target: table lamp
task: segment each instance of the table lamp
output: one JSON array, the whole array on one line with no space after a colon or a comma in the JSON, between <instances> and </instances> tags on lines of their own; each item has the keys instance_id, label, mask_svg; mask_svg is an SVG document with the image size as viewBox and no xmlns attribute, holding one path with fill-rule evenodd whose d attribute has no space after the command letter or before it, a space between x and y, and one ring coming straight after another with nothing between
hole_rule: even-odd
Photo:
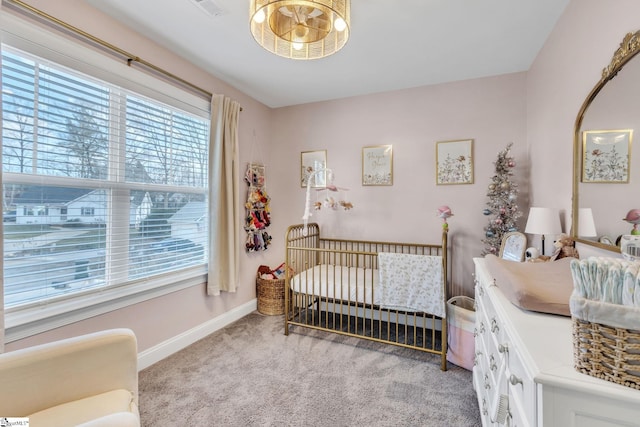
<instances>
[{"instance_id":1,"label":"table lamp","mask_svg":"<svg viewBox=\"0 0 640 427\"><path fill-rule=\"evenodd\" d=\"M596 237L597 235L593 214L591 208L579 208L578 224L578 228L577 237Z\"/></svg>"},{"instance_id":2,"label":"table lamp","mask_svg":"<svg viewBox=\"0 0 640 427\"><path fill-rule=\"evenodd\" d=\"M525 233L536 234L541 234L542 250L542 255L545 255L545 235L550 234L558 234L562 233L560 219L556 210L550 208L532 207L530 210L525 229Z\"/></svg>"}]
</instances>

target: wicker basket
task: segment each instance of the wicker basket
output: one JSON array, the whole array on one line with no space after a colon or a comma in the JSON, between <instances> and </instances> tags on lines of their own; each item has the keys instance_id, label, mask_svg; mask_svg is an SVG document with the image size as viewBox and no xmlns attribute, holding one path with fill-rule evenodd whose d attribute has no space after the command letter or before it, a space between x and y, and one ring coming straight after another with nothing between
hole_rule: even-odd
<instances>
[{"instance_id":1,"label":"wicker basket","mask_svg":"<svg viewBox=\"0 0 640 427\"><path fill-rule=\"evenodd\" d=\"M258 272L256 280L257 310L262 314L271 315L280 315L284 314L285 304L285 279L262 279L260 276L260 272Z\"/></svg>"},{"instance_id":2,"label":"wicker basket","mask_svg":"<svg viewBox=\"0 0 640 427\"><path fill-rule=\"evenodd\" d=\"M579 319L572 316L573 329L574 365L576 370L585 374L636 389L640 389L640 331L608 326Z\"/></svg>"}]
</instances>

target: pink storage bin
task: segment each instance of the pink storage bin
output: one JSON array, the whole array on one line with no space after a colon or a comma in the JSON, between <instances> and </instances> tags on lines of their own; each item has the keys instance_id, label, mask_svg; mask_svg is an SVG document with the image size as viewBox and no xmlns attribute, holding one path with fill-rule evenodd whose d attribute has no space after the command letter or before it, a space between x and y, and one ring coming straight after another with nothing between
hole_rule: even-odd
<instances>
[{"instance_id":1,"label":"pink storage bin","mask_svg":"<svg viewBox=\"0 0 640 427\"><path fill-rule=\"evenodd\" d=\"M475 316L475 299L465 296L457 296L450 298L447 302L447 325L448 339L447 360L452 363L468 370L472 370L474 362L475 350L474 338Z\"/></svg>"}]
</instances>

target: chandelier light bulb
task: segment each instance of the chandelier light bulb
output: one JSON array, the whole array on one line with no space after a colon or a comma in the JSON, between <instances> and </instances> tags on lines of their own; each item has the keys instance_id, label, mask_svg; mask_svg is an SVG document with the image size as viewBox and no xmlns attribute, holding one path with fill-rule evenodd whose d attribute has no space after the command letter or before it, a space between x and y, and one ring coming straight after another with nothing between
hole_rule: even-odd
<instances>
[{"instance_id":1,"label":"chandelier light bulb","mask_svg":"<svg viewBox=\"0 0 640 427\"><path fill-rule=\"evenodd\" d=\"M301 24L297 24L294 29L294 33L297 38L302 39L307 36L309 31L308 29L305 25Z\"/></svg>"},{"instance_id":2,"label":"chandelier light bulb","mask_svg":"<svg viewBox=\"0 0 640 427\"><path fill-rule=\"evenodd\" d=\"M335 20L334 25L335 29L340 32L344 31L346 28L346 22L340 17L339 17Z\"/></svg>"},{"instance_id":3,"label":"chandelier light bulb","mask_svg":"<svg viewBox=\"0 0 640 427\"><path fill-rule=\"evenodd\" d=\"M264 10L265 9L260 9L254 14L253 18L254 22L258 23L259 24L263 23L266 17Z\"/></svg>"},{"instance_id":4,"label":"chandelier light bulb","mask_svg":"<svg viewBox=\"0 0 640 427\"><path fill-rule=\"evenodd\" d=\"M292 45L293 49L300 51L303 47L303 43L299 42L293 42Z\"/></svg>"}]
</instances>

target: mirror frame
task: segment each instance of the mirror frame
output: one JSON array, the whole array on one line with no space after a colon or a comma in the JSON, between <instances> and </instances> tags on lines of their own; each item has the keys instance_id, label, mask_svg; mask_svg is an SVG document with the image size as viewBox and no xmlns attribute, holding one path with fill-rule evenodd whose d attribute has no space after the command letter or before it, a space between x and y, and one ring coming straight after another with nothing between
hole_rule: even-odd
<instances>
[{"instance_id":1,"label":"mirror frame","mask_svg":"<svg viewBox=\"0 0 640 427\"><path fill-rule=\"evenodd\" d=\"M603 69L601 78L591 91L583 103L578 113L574 127L573 154L573 169L574 173L572 187L572 208L571 237L577 242L614 252L620 252L620 247L608 245L599 242L578 238L577 231L579 204L579 187L581 172L582 145L581 140L581 128L584 116L592 102L609 81L613 79L624 66L627 63L640 52L640 30L633 33L627 33L621 43L619 48L615 51L610 64Z\"/></svg>"}]
</instances>

